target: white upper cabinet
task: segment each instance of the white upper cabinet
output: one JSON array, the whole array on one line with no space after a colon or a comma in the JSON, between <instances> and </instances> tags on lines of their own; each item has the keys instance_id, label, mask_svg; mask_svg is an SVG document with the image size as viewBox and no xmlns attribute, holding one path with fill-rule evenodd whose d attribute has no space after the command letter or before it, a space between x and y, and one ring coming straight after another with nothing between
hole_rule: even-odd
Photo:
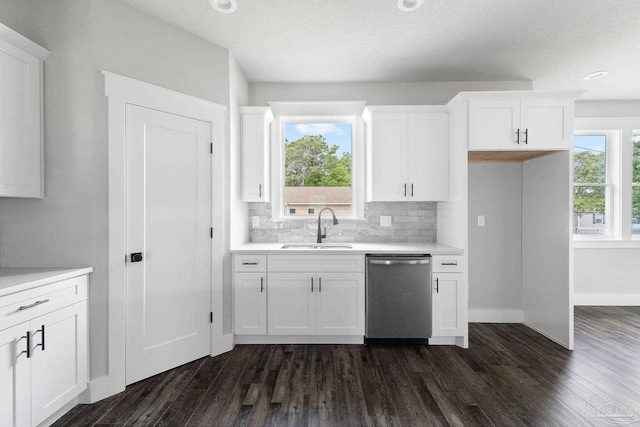
<instances>
[{"instance_id":1,"label":"white upper cabinet","mask_svg":"<svg viewBox=\"0 0 640 427\"><path fill-rule=\"evenodd\" d=\"M43 61L49 55L48 51L0 23L0 197L19 197L40 198L44 197L43 166Z\"/></svg>"},{"instance_id":2,"label":"white upper cabinet","mask_svg":"<svg viewBox=\"0 0 640 427\"><path fill-rule=\"evenodd\" d=\"M403 107L390 106L384 107L368 107L364 117L367 124L367 201L439 201L448 200L448 115L442 107L421 106Z\"/></svg>"},{"instance_id":3,"label":"white upper cabinet","mask_svg":"<svg viewBox=\"0 0 640 427\"><path fill-rule=\"evenodd\" d=\"M520 150L566 150L572 147L573 134L574 104L573 98L551 98L547 99L538 96L530 99L523 97L516 99L470 99L469 104L469 150L501 150L505 151Z\"/></svg>"},{"instance_id":4,"label":"white upper cabinet","mask_svg":"<svg viewBox=\"0 0 640 427\"><path fill-rule=\"evenodd\" d=\"M270 161L270 126L273 116L269 107L240 107L241 119L241 199L245 202L269 202L270 191L269 187Z\"/></svg>"}]
</instances>

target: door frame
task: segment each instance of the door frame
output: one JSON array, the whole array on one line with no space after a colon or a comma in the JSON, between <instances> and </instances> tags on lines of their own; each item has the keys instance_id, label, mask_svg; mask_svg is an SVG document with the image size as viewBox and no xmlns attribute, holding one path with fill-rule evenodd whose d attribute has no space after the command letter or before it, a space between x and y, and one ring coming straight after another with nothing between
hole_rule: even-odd
<instances>
[{"instance_id":1,"label":"door frame","mask_svg":"<svg viewBox=\"0 0 640 427\"><path fill-rule=\"evenodd\" d=\"M211 310L213 314L213 322L211 326L211 356L232 350L233 342L223 335L223 288L224 284L223 261L225 250L224 221L227 202L224 195L225 175L224 145L228 135L228 110L226 106L109 72L103 71L105 82L105 94L108 98L108 227L108 375L91 382L89 400L93 402L123 391L126 384L125 373L126 365L125 342L126 325L125 258L126 219L125 138L125 107L129 103L210 123L213 152L211 160L211 226L219 238L211 238Z\"/></svg>"}]
</instances>

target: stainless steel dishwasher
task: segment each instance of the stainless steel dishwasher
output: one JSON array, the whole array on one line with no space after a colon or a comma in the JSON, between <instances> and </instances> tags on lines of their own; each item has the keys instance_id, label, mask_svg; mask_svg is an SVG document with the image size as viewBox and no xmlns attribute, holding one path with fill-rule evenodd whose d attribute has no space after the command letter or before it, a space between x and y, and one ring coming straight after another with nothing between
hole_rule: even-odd
<instances>
[{"instance_id":1,"label":"stainless steel dishwasher","mask_svg":"<svg viewBox=\"0 0 640 427\"><path fill-rule=\"evenodd\" d=\"M366 259L366 343L426 343L432 332L431 311L431 255L368 255Z\"/></svg>"}]
</instances>

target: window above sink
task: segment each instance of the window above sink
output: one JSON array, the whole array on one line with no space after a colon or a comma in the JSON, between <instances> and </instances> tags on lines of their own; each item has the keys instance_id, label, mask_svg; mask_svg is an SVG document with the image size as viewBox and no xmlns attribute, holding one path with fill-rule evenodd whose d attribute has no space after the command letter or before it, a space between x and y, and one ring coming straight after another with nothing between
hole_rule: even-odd
<instances>
[{"instance_id":1,"label":"window above sink","mask_svg":"<svg viewBox=\"0 0 640 427\"><path fill-rule=\"evenodd\" d=\"M365 102L344 102L322 103L269 103L274 116L271 128L271 157L272 183L271 188L272 218L284 220L313 219L322 208L331 207L339 218L363 218L364 204L364 126L362 118Z\"/></svg>"}]
</instances>

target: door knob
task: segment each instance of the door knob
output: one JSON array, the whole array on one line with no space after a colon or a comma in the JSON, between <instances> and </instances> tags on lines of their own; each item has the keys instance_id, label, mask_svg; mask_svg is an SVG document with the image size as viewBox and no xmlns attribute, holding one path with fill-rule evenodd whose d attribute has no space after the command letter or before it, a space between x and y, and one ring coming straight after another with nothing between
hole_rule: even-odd
<instances>
[{"instance_id":1,"label":"door knob","mask_svg":"<svg viewBox=\"0 0 640 427\"><path fill-rule=\"evenodd\" d=\"M130 256L131 262L139 262L143 260L143 256L141 252L136 252L138 253L131 253Z\"/></svg>"}]
</instances>

